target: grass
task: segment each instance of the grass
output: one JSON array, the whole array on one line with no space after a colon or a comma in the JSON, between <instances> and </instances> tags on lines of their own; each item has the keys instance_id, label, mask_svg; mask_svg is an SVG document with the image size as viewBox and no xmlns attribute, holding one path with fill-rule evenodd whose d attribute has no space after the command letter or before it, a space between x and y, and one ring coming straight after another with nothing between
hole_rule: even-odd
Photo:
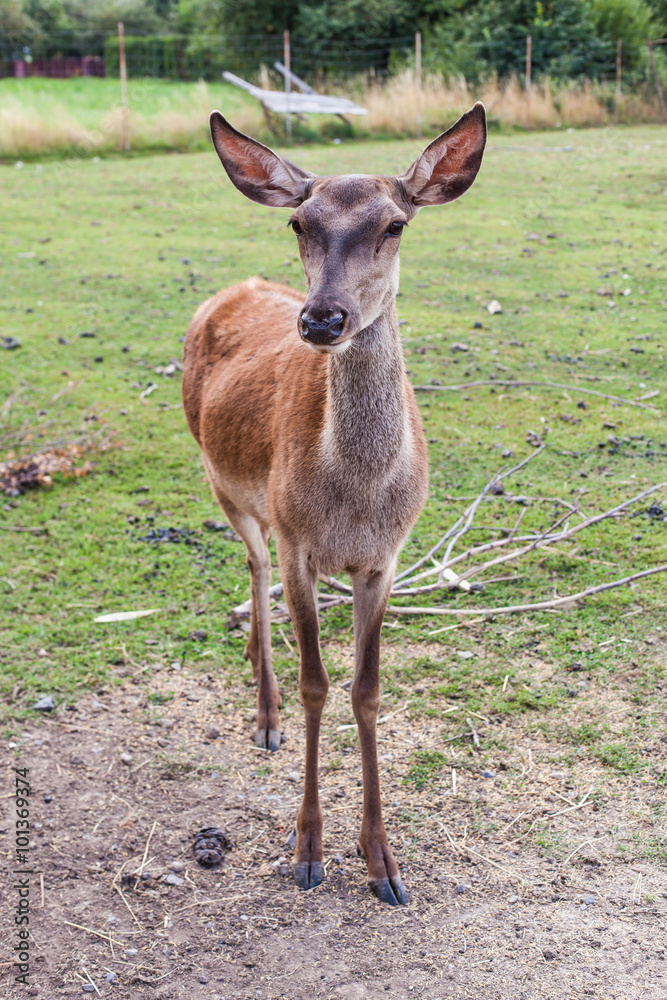
<instances>
[{"instance_id":1,"label":"grass","mask_svg":"<svg viewBox=\"0 0 667 1000\"><path fill-rule=\"evenodd\" d=\"M416 752L413 756L414 762L403 781L407 784L412 784L416 790L422 790L434 784L439 778L446 761L445 755L439 751L425 750Z\"/></svg>"},{"instance_id":2,"label":"grass","mask_svg":"<svg viewBox=\"0 0 667 1000\"><path fill-rule=\"evenodd\" d=\"M196 670L223 672L237 685L251 681L242 653L245 637L224 627L228 608L249 596L244 548L230 534L205 527L206 520L220 520L182 415L178 372L158 372L180 356L182 338L196 305L215 289L255 273L302 288L303 278L285 214L248 203L230 187L212 153L97 162L79 158L2 169L3 335L21 339L21 348L3 353L0 371L0 461L76 440L90 446L91 473L79 476L55 475L53 487L2 500L2 528L40 529L42 533L1 530L0 691L6 733L28 715L37 696L51 692L60 703L114 681L131 664L179 661ZM400 310L408 366L415 384L527 377L569 383L573 391L479 389L418 396L430 449L431 494L401 561L405 567L437 539L496 468L529 454L528 432L543 434L548 448L512 485L525 499L524 527L546 526L559 510L554 497L578 503L587 514L602 510L663 479L667 444L661 413L576 395L578 385L632 398L658 392L651 402L662 408L665 390L665 134L658 126L577 132L571 152L556 151L553 134L492 138L480 179L468 196L451 207L421 212L404 237ZM607 593L572 611L482 622L438 632L452 621L434 616L389 621L384 631L383 712L411 698L409 718L440 717L446 738L464 731L467 711L498 720L516 716L526 730L563 723L568 753L601 763L610 774L660 779L659 755L649 753L654 725L623 730L597 717L569 719L588 688L630 704L649 722L664 699L666 580L659 576L632 588ZM539 554L525 562L518 580L490 585L482 595L445 594L452 604L524 602L567 592L666 561L666 521L639 514L600 525L554 556ZM290 153L304 167L319 172L402 171L420 150L414 141L315 147ZM325 656L336 679L345 675L338 652L352 641L350 609L337 609L322 620ZM288 705L296 700L297 659L274 631L276 670ZM503 496L488 501L478 522L494 528L512 526L520 507ZM95 624L100 613L156 607L160 613L129 623ZM502 754L501 730L486 736L489 758ZM337 735L340 753L357 742L354 730ZM499 299L504 312L490 317L485 305ZM432 776L434 763L414 762ZM110 450L93 450L102 438ZM450 745L468 755L464 742Z\"/></svg>"},{"instance_id":3,"label":"grass","mask_svg":"<svg viewBox=\"0 0 667 1000\"><path fill-rule=\"evenodd\" d=\"M346 92L369 111L346 124L331 116L310 116L307 121L294 120L294 137L300 143L334 139L408 137L416 133L416 109L420 107L424 134L435 136L479 98L487 105L491 127L497 130L589 127L610 124L616 117L610 89L589 83L558 85L545 81L535 85L528 94L514 78L501 86L494 79L477 88L469 87L464 79L447 81L437 74L426 74L419 93L413 71L405 70L384 83L369 84L364 78L349 81ZM0 81L0 160L30 160L45 156L90 156L117 153L122 145L122 121L119 84L116 79L78 78L66 80L8 78ZM209 149L208 119L211 109L220 108L239 129L268 142L275 141L256 100L228 83L185 83L148 78L130 79L128 89L130 145L133 154L167 150L190 151ZM626 93L620 118L623 123L661 121L657 98L651 93ZM262 86L281 89L282 83L263 69ZM273 120L274 129L281 133L285 125L277 115Z\"/></svg>"}]
</instances>

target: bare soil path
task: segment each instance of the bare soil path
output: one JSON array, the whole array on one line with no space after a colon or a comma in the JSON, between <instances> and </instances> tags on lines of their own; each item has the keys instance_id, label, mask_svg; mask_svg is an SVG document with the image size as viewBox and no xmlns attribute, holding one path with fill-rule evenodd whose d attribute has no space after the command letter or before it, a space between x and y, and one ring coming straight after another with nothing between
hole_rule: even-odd
<instances>
[{"instance_id":1,"label":"bare soil path","mask_svg":"<svg viewBox=\"0 0 667 1000\"><path fill-rule=\"evenodd\" d=\"M439 784L419 791L405 781L415 750L438 742L439 719L411 722L401 712L380 726L380 756L389 835L411 895L407 908L384 909L366 889L363 863L354 855L361 796L357 745L341 745L341 731L331 718L350 696L336 684L321 761L328 879L310 894L297 891L286 864L292 854L286 844L300 801L303 727L299 705L292 701L284 714L287 742L273 758L252 746L247 692L238 691L239 710L223 718L215 707L225 680L195 672L126 677L116 690L85 696L78 704L28 726L20 742L4 743L3 832L13 831L12 766L29 766L32 791L31 971L29 988L15 982L7 962L0 967L0 997L77 997L89 993L91 980L101 996L228 1000L429 998L504 1000L595 997L600 1000L667 999L667 876L657 861L617 851L619 832L629 825L642 835L648 789L627 778L602 807L594 795L576 809L596 773L578 774L554 764L554 747L515 723L496 722L513 744L491 776L462 756L454 795L448 772ZM220 868L206 871L194 861L191 841L200 827L223 826L234 843ZM558 863L525 831L562 808L562 833L578 850L566 864ZM5 941L14 941L12 882L3 883L2 932ZM4 865L13 865L12 838L5 836ZM223 731L215 740L204 735L213 723Z\"/></svg>"}]
</instances>

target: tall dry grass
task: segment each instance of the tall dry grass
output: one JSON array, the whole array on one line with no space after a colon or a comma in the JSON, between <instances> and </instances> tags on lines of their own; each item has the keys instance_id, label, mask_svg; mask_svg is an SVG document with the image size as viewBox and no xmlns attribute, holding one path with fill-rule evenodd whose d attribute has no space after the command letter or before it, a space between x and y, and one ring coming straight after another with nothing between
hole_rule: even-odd
<instances>
[{"instance_id":1,"label":"tall dry grass","mask_svg":"<svg viewBox=\"0 0 667 1000\"><path fill-rule=\"evenodd\" d=\"M87 125L78 120L64 101L54 98L49 100L23 101L14 96L4 98L0 111L0 158L29 158L45 155L76 153L83 155L112 152L121 148L123 132L123 113L119 104L100 114L95 125ZM212 107L218 103L212 96L206 83L201 81L190 88L186 97L173 102L165 100L158 113L146 114L130 106L128 114L130 146L133 150L159 149L178 150L206 148L210 142L208 121ZM253 132L264 127L259 108L241 106L234 111L234 122L239 129ZM141 86L134 86L135 95Z\"/></svg>"},{"instance_id":2,"label":"tall dry grass","mask_svg":"<svg viewBox=\"0 0 667 1000\"><path fill-rule=\"evenodd\" d=\"M593 84L555 86L546 81L534 86L528 93L515 78L501 85L495 79L473 88L463 78L447 80L437 73L426 73L419 91L413 70L406 69L384 82L351 81L345 91L369 111L366 116L353 119L355 135L413 136L420 107L423 135L436 135L480 98L486 105L491 121L524 129L541 129L606 125L616 119L610 93ZM28 159L46 155L107 153L121 148L122 119L116 91L112 86L94 107L83 110L67 104L67 87L50 92L47 81L38 94L17 92L4 94L0 107L0 158ZM212 107L223 106L238 129L272 141L259 105L238 91L202 82L172 90L166 85L158 102L148 99L150 87L155 98L155 81L146 84L142 102L142 81L132 81L129 121L130 145L133 150L189 150L209 148L208 118ZM638 94L624 95L621 122L660 122L658 101ZM294 126L305 140L330 135L333 119L316 117ZM114 105L104 110L106 95L113 95ZM270 86L269 74L265 69L261 83ZM273 120L279 131L284 125L277 116Z\"/></svg>"},{"instance_id":3,"label":"tall dry grass","mask_svg":"<svg viewBox=\"0 0 667 1000\"><path fill-rule=\"evenodd\" d=\"M541 129L605 125L615 120L615 112L608 92L590 83L561 85L557 89L548 80L533 86L528 92L515 78L501 84L493 78L479 87L470 87L464 78L447 80L438 73L425 74L420 91L413 70L407 69L395 75L386 84L374 83L355 89L354 96L370 113L361 121L360 128L363 132L414 135L417 112L420 107L424 134L435 133L478 100L483 100L490 117L505 125L529 129ZM623 101L621 120L625 122L660 122L658 100L635 94L626 96Z\"/></svg>"}]
</instances>

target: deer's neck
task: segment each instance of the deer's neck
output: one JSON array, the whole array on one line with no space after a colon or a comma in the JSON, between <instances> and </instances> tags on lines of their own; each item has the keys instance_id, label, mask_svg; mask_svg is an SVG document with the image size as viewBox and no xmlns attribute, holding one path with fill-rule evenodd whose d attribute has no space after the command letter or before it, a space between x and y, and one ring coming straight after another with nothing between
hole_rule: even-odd
<instances>
[{"instance_id":1,"label":"deer's neck","mask_svg":"<svg viewBox=\"0 0 667 1000\"><path fill-rule=\"evenodd\" d=\"M353 478L361 487L387 475L400 459L405 448L410 431L406 408L404 380L404 364L395 305L393 299L386 310L368 327L355 336L348 351L329 357L327 413L323 442L326 455L338 465L346 478Z\"/></svg>"}]
</instances>

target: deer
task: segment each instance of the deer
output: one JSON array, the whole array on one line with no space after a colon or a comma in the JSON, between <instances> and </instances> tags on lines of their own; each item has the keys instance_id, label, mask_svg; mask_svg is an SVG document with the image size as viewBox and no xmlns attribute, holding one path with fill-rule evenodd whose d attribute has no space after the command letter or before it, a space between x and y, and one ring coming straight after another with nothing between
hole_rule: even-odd
<instances>
[{"instance_id":1,"label":"deer","mask_svg":"<svg viewBox=\"0 0 667 1000\"><path fill-rule=\"evenodd\" d=\"M274 536L281 582L300 657L299 689L305 715L305 758L303 800L297 819L293 875L299 889L310 890L324 881L323 815L319 800L318 769L320 726L330 681L320 652L317 589L319 576L348 573L352 584L355 669L350 695L361 752L363 810L357 851L366 860L369 889L386 905L406 904L408 894L390 847L382 815L376 736L380 696L380 636L398 556L426 501L428 486L427 449L419 411L404 360L396 308L401 234L422 207L449 203L467 192L480 170L487 134L485 107L479 102L430 144L406 172L398 176L368 175L317 176L235 129L217 110L209 118L213 145L231 182L244 196L261 205L288 209L304 271L307 293L254 277L219 292L198 308L185 337L182 388L184 411L215 498L246 547L251 584L251 624L245 651L258 686L255 743L273 753L281 746L280 693L272 665L270 602L271 567L268 542Z\"/></svg>"}]
</instances>

